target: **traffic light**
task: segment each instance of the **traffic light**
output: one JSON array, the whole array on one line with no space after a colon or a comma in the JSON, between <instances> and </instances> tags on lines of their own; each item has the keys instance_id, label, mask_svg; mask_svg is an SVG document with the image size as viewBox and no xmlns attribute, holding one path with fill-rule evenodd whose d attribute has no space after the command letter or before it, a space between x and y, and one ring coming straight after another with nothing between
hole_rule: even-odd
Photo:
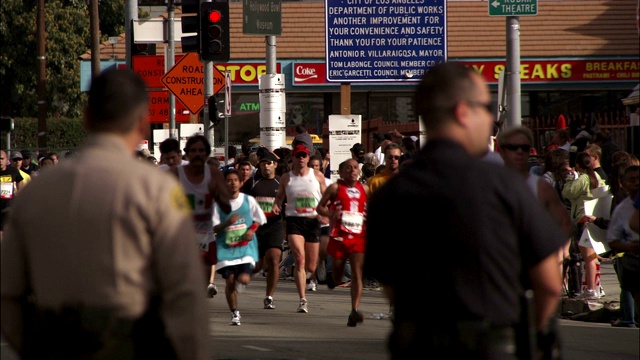
<instances>
[{"instance_id":1,"label":"traffic light","mask_svg":"<svg viewBox=\"0 0 640 360\"><path fill-rule=\"evenodd\" d=\"M146 43L136 44L134 43L131 48L132 54L132 56L139 55L156 55L156 44L152 44Z\"/></svg>"},{"instance_id":2,"label":"traffic light","mask_svg":"<svg viewBox=\"0 0 640 360\"><path fill-rule=\"evenodd\" d=\"M144 55L156 55L156 43L135 43L134 38L134 33L132 25L130 32L130 36L127 36L127 40L129 43L131 51L131 56Z\"/></svg>"},{"instance_id":3,"label":"traffic light","mask_svg":"<svg viewBox=\"0 0 640 360\"><path fill-rule=\"evenodd\" d=\"M206 60L220 62L228 62L230 58L229 10L229 4L226 2L205 2L201 4L200 15L201 59Z\"/></svg>"},{"instance_id":4,"label":"traffic light","mask_svg":"<svg viewBox=\"0 0 640 360\"><path fill-rule=\"evenodd\" d=\"M3 117L0 117L0 131L7 132L13 131L14 129L14 119L10 117L5 116L1 116Z\"/></svg>"},{"instance_id":5,"label":"traffic light","mask_svg":"<svg viewBox=\"0 0 640 360\"><path fill-rule=\"evenodd\" d=\"M211 124L215 126L219 125L224 118L224 114L218 110L219 106L221 109L224 105L224 100L218 100L217 95L213 95L209 97L208 103L209 105L209 110L208 117Z\"/></svg>"},{"instance_id":6,"label":"traffic light","mask_svg":"<svg viewBox=\"0 0 640 360\"><path fill-rule=\"evenodd\" d=\"M200 23L199 19L200 13L200 0L182 0L182 8L181 29L183 34L191 33L195 33L195 35L183 36L181 37L182 51L183 53L196 52L200 53L200 28L199 30Z\"/></svg>"}]
</instances>

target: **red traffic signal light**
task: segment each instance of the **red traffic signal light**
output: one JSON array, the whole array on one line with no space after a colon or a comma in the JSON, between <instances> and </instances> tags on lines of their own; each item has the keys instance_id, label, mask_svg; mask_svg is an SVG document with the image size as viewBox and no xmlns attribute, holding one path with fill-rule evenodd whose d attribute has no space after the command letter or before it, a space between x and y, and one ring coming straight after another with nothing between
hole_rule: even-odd
<instances>
[{"instance_id":1,"label":"red traffic signal light","mask_svg":"<svg viewBox=\"0 0 640 360\"><path fill-rule=\"evenodd\" d=\"M201 59L210 61L225 62L229 61L230 57L229 15L229 4L226 2L203 2L201 5L200 13Z\"/></svg>"},{"instance_id":2,"label":"red traffic signal light","mask_svg":"<svg viewBox=\"0 0 640 360\"><path fill-rule=\"evenodd\" d=\"M214 10L210 12L208 16L211 23L216 23L220 22L222 18L222 14L218 11L216 10Z\"/></svg>"}]
</instances>

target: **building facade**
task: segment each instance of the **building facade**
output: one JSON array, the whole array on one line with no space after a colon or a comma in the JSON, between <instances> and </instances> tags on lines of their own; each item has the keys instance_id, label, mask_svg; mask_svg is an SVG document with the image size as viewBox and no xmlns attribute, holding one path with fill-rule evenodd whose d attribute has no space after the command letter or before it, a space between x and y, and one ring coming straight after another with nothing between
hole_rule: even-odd
<instances>
[{"instance_id":1,"label":"building facade","mask_svg":"<svg viewBox=\"0 0 640 360\"><path fill-rule=\"evenodd\" d=\"M628 125L629 113L636 110L622 103L640 79L640 35L637 0L537 0L537 15L519 17L520 29L519 33L521 66L522 122L536 129L538 148L544 146L558 116L562 115L572 123L598 124L602 127ZM282 34L276 37L277 70L286 77L286 112L288 133L299 123L305 123L310 131L322 135L329 114L341 114L341 89L345 84L327 81L325 57L326 46L325 1L284 1L282 5ZM507 17L488 15L489 1L449 0L446 4L446 58L472 67L486 79L497 102L498 74L506 67ZM242 31L243 5L238 1L230 1L231 30L231 60L226 64L214 64L221 71L230 70L233 86L229 141L241 142L259 136L259 100L258 77L265 72L266 37L258 35L244 35ZM375 129L363 123L363 129L374 130L399 127L412 134L417 134L418 128L412 92L416 81L354 82L349 84L351 114L360 114L365 121L376 121ZM155 57L146 61L134 59L134 70L153 82L163 76L164 62L160 63L166 44L157 43ZM105 66L124 64L125 36L121 34L121 40L114 48L108 43L102 44L101 57ZM87 87L90 76L90 53L81 55L83 88ZM156 93L158 106L166 106L166 92L160 87L151 87ZM198 121L193 116L182 115L177 117L178 122ZM157 117L159 123L168 122L168 116ZM220 141L222 132L216 129L215 141ZM176 55L181 53L180 43L176 42ZM368 135L362 142L368 144Z\"/></svg>"}]
</instances>

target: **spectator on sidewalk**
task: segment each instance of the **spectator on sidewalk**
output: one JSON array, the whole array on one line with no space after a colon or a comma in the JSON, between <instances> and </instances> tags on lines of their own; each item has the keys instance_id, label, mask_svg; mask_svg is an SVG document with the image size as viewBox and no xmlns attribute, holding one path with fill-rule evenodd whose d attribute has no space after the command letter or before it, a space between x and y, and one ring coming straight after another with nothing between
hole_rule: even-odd
<instances>
[{"instance_id":1,"label":"spectator on sidewalk","mask_svg":"<svg viewBox=\"0 0 640 360\"><path fill-rule=\"evenodd\" d=\"M578 243L582 236L586 222L593 222L596 218L585 216L584 201L594 199L592 191L605 185L597 173L593 170L591 157L586 152L581 152L576 155L575 166L575 172L570 172L567 177L565 186L563 190L563 195L572 202L571 215L573 221L576 228L574 242ZM586 288L577 298L585 300L593 300L601 297L601 293L600 288L596 289L597 255L590 242L578 245L584 266Z\"/></svg>"},{"instance_id":2,"label":"spectator on sidewalk","mask_svg":"<svg viewBox=\"0 0 640 360\"><path fill-rule=\"evenodd\" d=\"M358 163L360 168L362 167L362 164L366 163L365 162L365 154L366 150L364 146L360 143L355 143L350 149L351 154L351 158L355 159Z\"/></svg>"},{"instance_id":3,"label":"spectator on sidewalk","mask_svg":"<svg viewBox=\"0 0 640 360\"><path fill-rule=\"evenodd\" d=\"M634 212L633 199L639 194L640 178L640 166L629 166L625 169L622 181L623 186L627 191L628 195L614 210L608 227L606 239L611 249L623 255L616 257L615 268L619 281L621 290L620 297L620 305L623 317L611 325L618 327L637 327L634 319L639 313L638 309L640 289L640 281L639 234L630 227L629 220ZM632 299L628 299L626 292L631 293Z\"/></svg>"},{"instance_id":4,"label":"spectator on sidewalk","mask_svg":"<svg viewBox=\"0 0 640 360\"><path fill-rule=\"evenodd\" d=\"M528 165L530 154L531 145L533 142L533 133L526 127L521 126L511 128L501 132L498 137L499 152L504 161L505 166L514 170L522 175L527 185L537 199L549 213L550 216L557 221L558 225L566 236L566 243L558 249L558 265L561 275L560 280L564 283L565 279L563 268L564 261L569 259L569 249L574 228L568 212L554 188L540 176L530 174L528 170Z\"/></svg>"},{"instance_id":5,"label":"spectator on sidewalk","mask_svg":"<svg viewBox=\"0 0 640 360\"><path fill-rule=\"evenodd\" d=\"M557 250L567 241L556 223L536 200L519 176L514 171L479 160L488 150L487 144L492 132L493 117L490 92L482 77L472 69L457 63L448 62L436 65L426 72L415 94L418 113L423 120L430 139L414 160L370 196L367 209L367 247L365 257L365 272L377 278L383 285L384 293L395 303L393 327L388 343L392 359L412 358L418 353L438 358L498 358L511 359L517 357L515 328L524 321L521 301L527 289L533 289L534 324L529 324L543 334L554 318L561 295L560 273L557 264ZM438 292L438 300L421 299L420 307L438 306L436 312L426 312L416 308L416 279L414 273L427 278ZM431 233L445 230L447 241L433 241ZM454 251L455 257L430 256L428 261L424 261L425 254L446 254ZM420 211L403 211L408 203L420 206ZM401 266L390 266L390 261L401 261Z\"/></svg>"},{"instance_id":6,"label":"spectator on sidewalk","mask_svg":"<svg viewBox=\"0 0 640 360\"><path fill-rule=\"evenodd\" d=\"M600 161L602 167L607 175L611 174L613 162L613 154L621 149L613 142L612 143L610 134L606 131L600 131L595 133L593 140L593 143L601 148L602 153Z\"/></svg>"},{"instance_id":7,"label":"spectator on sidewalk","mask_svg":"<svg viewBox=\"0 0 640 360\"><path fill-rule=\"evenodd\" d=\"M382 147L384 140L385 142L384 134L378 132L372 135L374 152L375 155L378 160L378 164L384 164L384 154L383 147Z\"/></svg>"},{"instance_id":8,"label":"spectator on sidewalk","mask_svg":"<svg viewBox=\"0 0 640 360\"><path fill-rule=\"evenodd\" d=\"M389 179L394 175L398 173L400 169L400 161L402 154L401 147L395 143L391 143L386 146L385 151L385 160L384 169L369 179L369 188L371 193L373 193L380 187Z\"/></svg>"},{"instance_id":9,"label":"spectator on sidewalk","mask_svg":"<svg viewBox=\"0 0 640 360\"><path fill-rule=\"evenodd\" d=\"M588 153L592 159L592 165L593 169L601 178L607 185L608 183L608 175L602 166L601 167L602 152L601 148L597 145L593 144L590 144L585 147L584 152Z\"/></svg>"}]
</instances>

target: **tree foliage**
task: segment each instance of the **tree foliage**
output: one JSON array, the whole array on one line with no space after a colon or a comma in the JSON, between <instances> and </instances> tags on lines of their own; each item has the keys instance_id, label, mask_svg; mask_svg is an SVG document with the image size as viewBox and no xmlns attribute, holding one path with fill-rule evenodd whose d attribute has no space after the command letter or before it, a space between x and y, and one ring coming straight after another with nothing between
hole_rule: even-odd
<instances>
[{"instance_id":1,"label":"tree foliage","mask_svg":"<svg viewBox=\"0 0 640 360\"><path fill-rule=\"evenodd\" d=\"M47 126L47 130L49 137L48 144L48 148L43 150L75 149L86 139L87 135L81 121L77 119L59 118L48 122ZM38 122L37 118L15 118L15 127L11 134L11 143L13 149L38 149L38 143L37 134ZM2 149L6 148L4 143ZM6 136L3 132L1 136Z\"/></svg>"},{"instance_id":2,"label":"tree foliage","mask_svg":"<svg viewBox=\"0 0 640 360\"><path fill-rule=\"evenodd\" d=\"M45 6L46 50L46 75L47 117L80 117L85 95L80 92L80 62L78 57L90 47L89 2L78 0L46 0ZM37 0L1 0L0 5L0 67L1 114L17 117L36 117L38 112L37 97L37 26L36 22ZM101 39L119 34L124 32L124 0L100 0Z\"/></svg>"}]
</instances>

